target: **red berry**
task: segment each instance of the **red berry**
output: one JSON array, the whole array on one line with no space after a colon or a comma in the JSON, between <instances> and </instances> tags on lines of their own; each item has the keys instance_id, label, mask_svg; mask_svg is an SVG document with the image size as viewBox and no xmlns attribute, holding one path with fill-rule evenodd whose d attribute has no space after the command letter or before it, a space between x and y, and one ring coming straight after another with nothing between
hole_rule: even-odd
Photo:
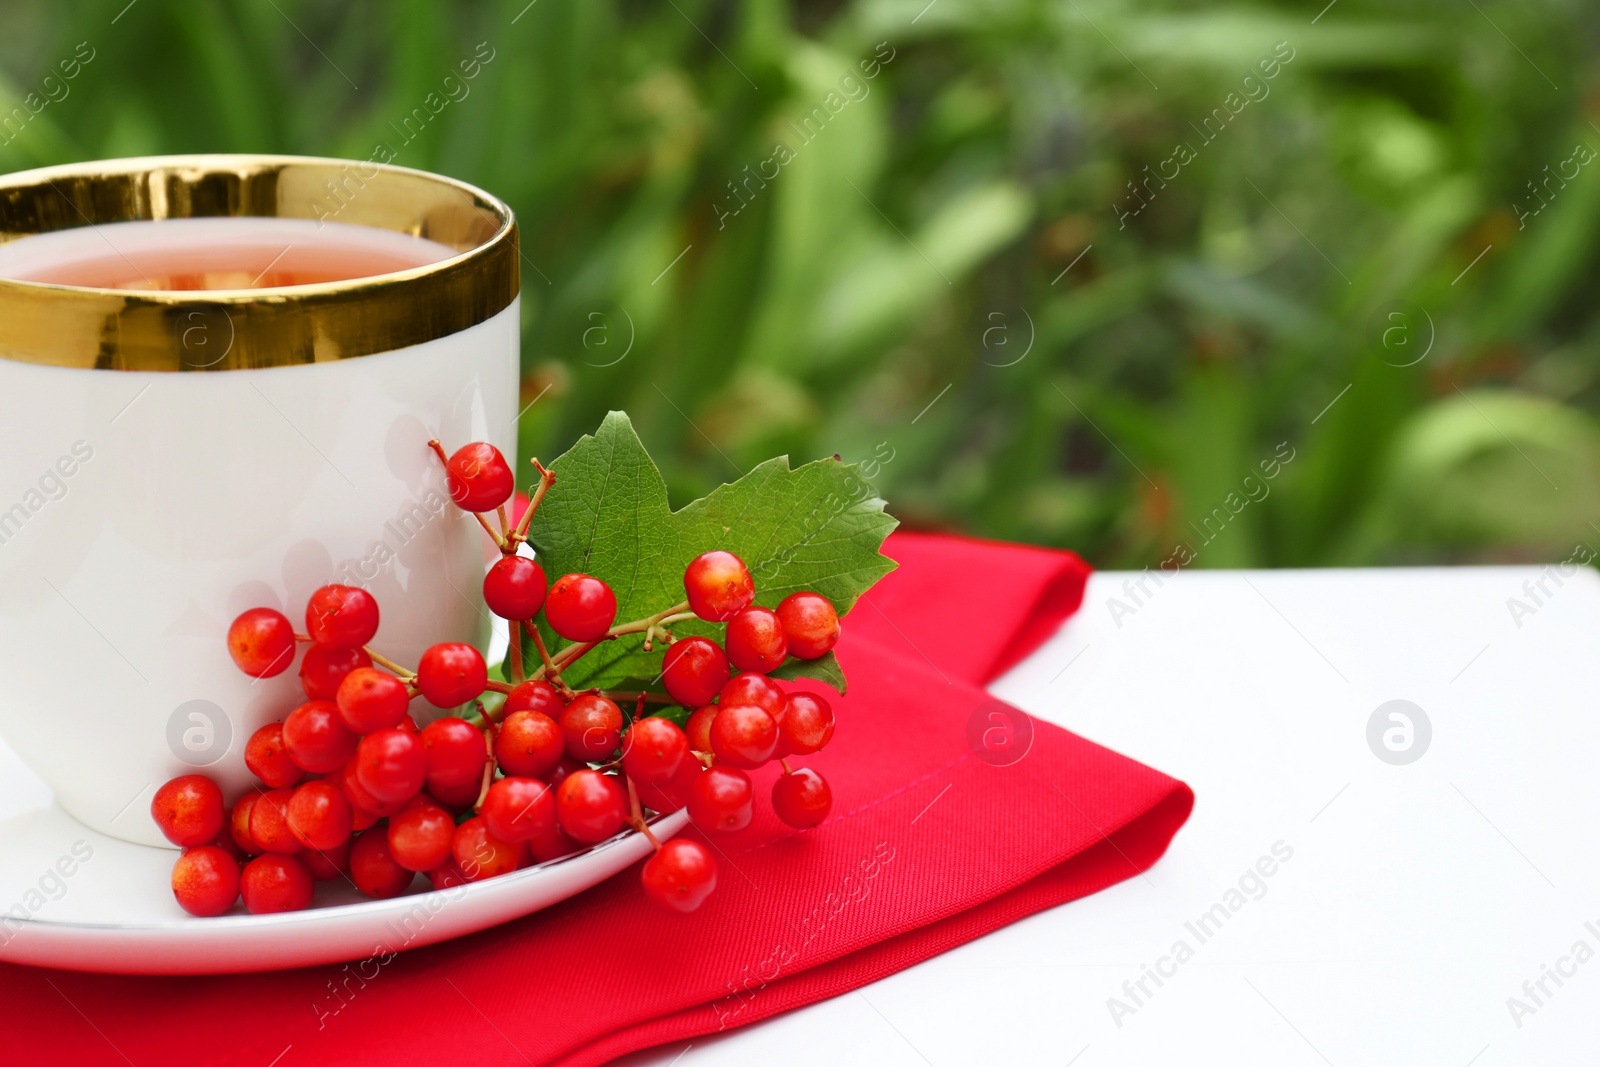
<instances>
[{"instance_id":1,"label":"red berry","mask_svg":"<svg viewBox=\"0 0 1600 1067\"><path fill-rule=\"evenodd\" d=\"M566 834L553 820L548 829L528 841L528 847L534 862L543 863L566 856L581 850L584 846Z\"/></svg>"},{"instance_id":2,"label":"red berry","mask_svg":"<svg viewBox=\"0 0 1600 1067\"><path fill-rule=\"evenodd\" d=\"M565 752L565 740L560 726L547 714L537 711L516 711L506 716L495 738L494 752L497 765L508 775L541 778L559 763Z\"/></svg>"},{"instance_id":3,"label":"red berry","mask_svg":"<svg viewBox=\"0 0 1600 1067\"><path fill-rule=\"evenodd\" d=\"M696 910L716 887L716 864L709 850L698 842L684 838L675 838L664 843L642 868L642 885L649 897L670 910L686 914Z\"/></svg>"},{"instance_id":4,"label":"red berry","mask_svg":"<svg viewBox=\"0 0 1600 1067\"><path fill-rule=\"evenodd\" d=\"M674 812L687 806L693 786L704 768L696 757L686 755L680 763L676 773L671 781L662 785L635 780L635 787L642 805L658 813Z\"/></svg>"},{"instance_id":5,"label":"red berry","mask_svg":"<svg viewBox=\"0 0 1600 1067\"><path fill-rule=\"evenodd\" d=\"M560 762L546 774L540 776L552 789L556 789L565 778L576 771L586 769L588 765L581 761L575 760L568 756L563 756Z\"/></svg>"},{"instance_id":6,"label":"red berry","mask_svg":"<svg viewBox=\"0 0 1600 1067\"><path fill-rule=\"evenodd\" d=\"M706 637L692 636L675 642L667 648L663 658L662 680L669 695L679 703L687 707L698 707L714 700L728 680L728 659L722 648Z\"/></svg>"},{"instance_id":7,"label":"red berry","mask_svg":"<svg viewBox=\"0 0 1600 1067\"><path fill-rule=\"evenodd\" d=\"M835 726L834 714L828 702L814 693L796 692L786 698L784 711L779 720L780 746L791 754L810 754L824 747L831 739Z\"/></svg>"},{"instance_id":8,"label":"red berry","mask_svg":"<svg viewBox=\"0 0 1600 1067\"><path fill-rule=\"evenodd\" d=\"M351 880L359 890L368 896L381 899L397 896L409 887L416 873L402 867L391 853L385 828L375 826L359 834L350 845L349 870Z\"/></svg>"},{"instance_id":9,"label":"red berry","mask_svg":"<svg viewBox=\"0 0 1600 1067\"><path fill-rule=\"evenodd\" d=\"M312 878L305 866L293 856L281 855L262 855L251 861L243 870L240 881L241 893L246 909L253 914L273 913L302 910L310 904L314 888Z\"/></svg>"},{"instance_id":10,"label":"red berry","mask_svg":"<svg viewBox=\"0 0 1600 1067\"><path fill-rule=\"evenodd\" d=\"M274 609L256 608L242 612L230 626L227 638L229 650L237 666L245 673L258 678L269 677L279 674L290 666L294 656L295 638L292 626L286 616Z\"/></svg>"},{"instance_id":11,"label":"red berry","mask_svg":"<svg viewBox=\"0 0 1600 1067\"><path fill-rule=\"evenodd\" d=\"M252 790L241 797L234 805L231 812L229 824L229 832L234 842L241 851L253 855L265 851L254 838L250 831L250 819L255 801L263 794L260 790Z\"/></svg>"},{"instance_id":12,"label":"red berry","mask_svg":"<svg viewBox=\"0 0 1600 1067\"><path fill-rule=\"evenodd\" d=\"M733 767L715 766L702 772L692 784L687 804L691 818L700 829L728 832L740 830L749 825L753 815L754 790L749 775Z\"/></svg>"},{"instance_id":13,"label":"red berry","mask_svg":"<svg viewBox=\"0 0 1600 1067\"><path fill-rule=\"evenodd\" d=\"M307 650L302 660L300 675L302 687L308 697L314 700L334 700L339 686L349 673L359 667L371 668L372 662L368 653L361 647L341 648L313 643Z\"/></svg>"},{"instance_id":14,"label":"red berry","mask_svg":"<svg viewBox=\"0 0 1600 1067\"><path fill-rule=\"evenodd\" d=\"M289 855L302 851L303 845L293 833L288 820L288 804L294 792L286 788L269 790L257 797L249 811L249 834L261 852Z\"/></svg>"},{"instance_id":15,"label":"red berry","mask_svg":"<svg viewBox=\"0 0 1600 1067\"><path fill-rule=\"evenodd\" d=\"M778 727L771 715L761 708L751 705L731 705L720 709L711 725L710 736L712 750L720 761L735 767L750 769L758 768L772 758L778 739Z\"/></svg>"},{"instance_id":16,"label":"red berry","mask_svg":"<svg viewBox=\"0 0 1600 1067\"><path fill-rule=\"evenodd\" d=\"M285 743L282 723L274 722L260 727L247 741L244 753L246 767L266 785L273 788L290 788L304 777L305 771L292 760Z\"/></svg>"},{"instance_id":17,"label":"red berry","mask_svg":"<svg viewBox=\"0 0 1600 1067\"><path fill-rule=\"evenodd\" d=\"M725 636L725 641L728 657L739 670L767 674L782 664L787 654L787 639L777 615L769 609L760 606L747 608L729 620Z\"/></svg>"},{"instance_id":18,"label":"red berry","mask_svg":"<svg viewBox=\"0 0 1600 1067\"><path fill-rule=\"evenodd\" d=\"M348 728L359 735L399 725L406 716L411 697L406 685L393 675L374 668L366 667L353 669L340 685L335 700L341 717Z\"/></svg>"},{"instance_id":19,"label":"red berry","mask_svg":"<svg viewBox=\"0 0 1600 1067\"><path fill-rule=\"evenodd\" d=\"M804 829L816 826L825 819L831 808L831 790L826 781L820 774L809 768L801 768L793 772L781 775L774 784L771 796L772 807L782 821L795 828Z\"/></svg>"},{"instance_id":20,"label":"red berry","mask_svg":"<svg viewBox=\"0 0 1600 1067\"><path fill-rule=\"evenodd\" d=\"M231 856L240 864L247 862L251 855L238 844L233 835L231 825L225 825L213 839L205 844L220 848Z\"/></svg>"},{"instance_id":21,"label":"red berry","mask_svg":"<svg viewBox=\"0 0 1600 1067\"><path fill-rule=\"evenodd\" d=\"M464 445L453 454L446 463L448 489L452 500L463 510L478 513L493 511L510 499L515 489L514 476L502 453L494 445L478 442Z\"/></svg>"},{"instance_id":22,"label":"red berry","mask_svg":"<svg viewBox=\"0 0 1600 1067\"><path fill-rule=\"evenodd\" d=\"M488 833L501 840L514 843L529 840L545 832L555 821L554 793L540 779L528 777L508 777L499 779L490 786L481 811Z\"/></svg>"},{"instance_id":23,"label":"red berry","mask_svg":"<svg viewBox=\"0 0 1600 1067\"><path fill-rule=\"evenodd\" d=\"M359 756L359 752L342 768L330 777L346 795L354 811L354 829L361 830L373 824L379 818L394 814L403 808L410 797L397 801L381 800L369 792L359 781L356 773Z\"/></svg>"},{"instance_id":24,"label":"red berry","mask_svg":"<svg viewBox=\"0 0 1600 1067\"><path fill-rule=\"evenodd\" d=\"M721 690L719 701L724 706L735 704L752 704L763 708L776 719L781 716L785 695L783 688L761 673L745 672L735 676Z\"/></svg>"},{"instance_id":25,"label":"red berry","mask_svg":"<svg viewBox=\"0 0 1600 1067\"><path fill-rule=\"evenodd\" d=\"M431 885L434 890L441 890L467 884L470 880L452 857L432 870L428 872Z\"/></svg>"},{"instance_id":26,"label":"red berry","mask_svg":"<svg viewBox=\"0 0 1600 1067\"><path fill-rule=\"evenodd\" d=\"M635 721L629 729L623 745L623 766L628 776L637 783L668 784L675 778L683 761L690 758L688 739L678 726L665 718L653 716Z\"/></svg>"},{"instance_id":27,"label":"red berry","mask_svg":"<svg viewBox=\"0 0 1600 1067\"><path fill-rule=\"evenodd\" d=\"M425 749L418 736L400 728L390 728L366 735L360 743L355 758L355 778L360 786L380 802L399 803L408 800L420 790L425 780L427 765Z\"/></svg>"},{"instance_id":28,"label":"red berry","mask_svg":"<svg viewBox=\"0 0 1600 1067\"><path fill-rule=\"evenodd\" d=\"M224 806L221 791L208 777L196 774L177 777L167 782L156 791L151 802L151 814L161 832L171 842L182 847L200 846L211 842L223 828Z\"/></svg>"},{"instance_id":29,"label":"red berry","mask_svg":"<svg viewBox=\"0 0 1600 1067\"><path fill-rule=\"evenodd\" d=\"M819 594L803 590L786 597L777 607L776 612L787 639L789 654L807 660L819 658L833 648L840 635L840 624L833 604Z\"/></svg>"},{"instance_id":30,"label":"red berry","mask_svg":"<svg viewBox=\"0 0 1600 1067\"><path fill-rule=\"evenodd\" d=\"M476 648L465 643L448 642L433 645L424 652L418 665L416 683L425 698L437 707L452 708L475 699L484 692L488 680L486 662Z\"/></svg>"},{"instance_id":31,"label":"red berry","mask_svg":"<svg viewBox=\"0 0 1600 1067\"><path fill-rule=\"evenodd\" d=\"M709 753L713 751L710 732L711 724L722 707L715 704L708 704L696 709L691 714L686 722L684 729L692 751Z\"/></svg>"},{"instance_id":32,"label":"red berry","mask_svg":"<svg viewBox=\"0 0 1600 1067\"><path fill-rule=\"evenodd\" d=\"M349 867L350 839L330 849L305 851L296 855L315 880L329 880L348 877Z\"/></svg>"},{"instance_id":33,"label":"red berry","mask_svg":"<svg viewBox=\"0 0 1600 1067\"><path fill-rule=\"evenodd\" d=\"M567 703L553 685L542 681L527 681L516 685L508 695L503 706L503 712L508 716L514 712L527 710L541 712L557 720Z\"/></svg>"},{"instance_id":34,"label":"red berry","mask_svg":"<svg viewBox=\"0 0 1600 1067\"><path fill-rule=\"evenodd\" d=\"M714 550L695 557L685 570L684 583L688 603L699 618L709 621L727 621L750 604L754 596L754 584L749 571L741 559L730 552Z\"/></svg>"},{"instance_id":35,"label":"red berry","mask_svg":"<svg viewBox=\"0 0 1600 1067\"><path fill-rule=\"evenodd\" d=\"M617 705L605 697L594 694L583 694L574 699L561 714L560 725L567 754L573 759L582 762L599 762L609 757L619 744L623 725L623 717Z\"/></svg>"},{"instance_id":36,"label":"red berry","mask_svg":"<svg viewBox=\"0 0 1600 1067\"><path fill-rule=\"evenodd\" d=\"M544 606L545 618L552 629L562 637L574 642L588 642L598 640L606 634L616 618L618 607L614 592L603 580L584 574L574 573L560 576L551 587Z\"/></svg>"},{"instance_id":37,"label":"red berry","mask_svg":"<svg viewBox=\"0 0 1600 1067\"><path fill-rule=\"evenodd\" d=\"M481 781L461 786L446 787L436 786L429 786L426 795L430 797L440 806L455 815L459 815L475 804L482 789Z\"/></svg>"},{"instance_id":38,"label":"red berry","mask_svg":"<svg viewBox=\"0 0 1600 1067\"><path fill-rule=\"evenodd\" d=\"M171 878L172 890L179 905L189 914L205 917L220 915L230 909L238 898L240 885L240 867L236 859L222 848L210 844L186 849L173 866Z\"/></svg>"},{"instance_id":39,"label":"red berry","mask_svg":"<svg viewBox=\"0 0 1600 1067\"><path fill-rule=\"evenodd\" d=\"M450 791L469 787L475 791L480 787L483 768L488 758L487 746L482 732L464 720L456 717L444 717L431 723L420 732L426 758L426 780L429 788Z\"/></svg>"},{"instance_id":40,"label":"red berry","mask_svg":"<svg viewBox=\"0 0 1600 1067\"><path fill-rule=\"evenodd\" d=\"M620 830L625 820L627 803L625 791L616 779L591 769L572 772L561 784L556 793L557 819L563 831L579 842L594 843L608 839Z\"/></svg>"},{"instance_id":41,"label":"red berry","mask_svg":"<svg viewBox=\"0 0 1600 1067\"><path fill-rule=\"evenodd\" d=\"M483 585L483 598L488 607L498 616L513 621L530 620L538 613L544 602L547 591L547 579L542 567L535 561L523 556L503 556L486 574Z\"/></svg>"},{"instance_id":42,"label":"red berry","mask_svg":"<svg viewBox=\"0 0 1600 1067\"><path fill-rule=\"evenodd\" d=\"M387 838L389 850L396 863L407 870L415 872L433 871L450 858L450 848L455 829L454 819L442 808L430 801L413 804L389 819Z\"/></svg>"},{"instance_id":43,"label":"red berry","mask_svg":"<svg viewBox=\"0 0 1600 1067\"><path fill-rule=\"evenodd\" d=\"M360 738L345 723L332 700L318 699L301 704L293 710L282 725L282 740L289 756L296 766L310 773L326 774L339 769L354 753Z\"/></svg>"},{"instance_id":44,"label":"red berry","mask_svg":"<svg viewBox=\"0 0 1600 1067\"><path fill-rule=\"evenodd\" d=\"M353 812L348 800L334 784L321 778L303 784L295 789L287 805L287 820L294 838L307 849L322 851L336 848L350 838L353 824Z\"/></svg>"},{"instance_id":45,"label":"red berry","mask_svg":"<svg viewBox=\"0 0 1600 1067\"><path fill-rule=\"evenodd\" d=\"M379 610L376 600L366 590L350 586L330 584L315 591L308 600L306 615L307 634L318 644L341 648L355 648L366 645L375 635L379 625Z\"/></svg>"},{"instance_id":46,"label":"red berry","mask_svg":"<svg viewBox=\"0 0 1600 1067\"><path fill-rule=\"evenodd\" d=\"M482 817L473 817L460 824L456 829L451 846L452 858L469 881L477 881L511 872L517 869L524 854L523 846L498 839L489 833Z\"/></svg>"}]
</instances>

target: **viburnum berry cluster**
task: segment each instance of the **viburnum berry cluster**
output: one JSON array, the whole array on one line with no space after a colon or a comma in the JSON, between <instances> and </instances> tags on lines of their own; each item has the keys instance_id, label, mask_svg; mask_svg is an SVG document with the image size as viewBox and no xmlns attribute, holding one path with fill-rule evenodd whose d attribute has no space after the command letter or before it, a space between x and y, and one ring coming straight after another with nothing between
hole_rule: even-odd
<instances>
[{"instance_id":1,"label":"viburnum berry cluster","mask_svg":"<svg viewBox=\"0 0 1600 1067\"><path fill-rule=\"evenodd\" d=\"M169 780L156 792L151 813L167 839L185 849L172 870L172 888L180 906L195 916L221 915L241 897L250 913L298 910L311 904L314 881L341 877L375 899L400 895L420 872L441 889L562 857L632 828L656 845L641 874L646 894L676 912L694 911L716 886L716 864L708 848L693 839L656 840L645 815L687 809L696 825L708 832L738 831L751 823L755 790L749 772L778 759L784 768L770 792L774 813L791 827L813 828L829 814L832 792L820 773L787 762L825 747L836 725L828 700L812 692L787 690L768 675L789 660L825 657L841 635L835 605L815 592L796 592L771 609L754 604L756 587L745 563L730 551L710 550L690 561L684 571L684 600L641 619L617 624L618 599L603 578L571 572L549 584L541 564L523 551L534 512L557 479L535 459L539 480L515 525L507 513L516 481L501 452L487 443L468 444L448 457L434 440L454 503L473 514L502 553L483 579L484 603L511 626L507 683L491 678L484 657L472 645L450 642L428 647L413 671L372 650L380 606L363 588L328 584L308 598L303 635L274 608L252 608L234 619L226 640L237 667L257 679L283 673L304 643L299 676L307 700L248 738L244 761L260 783L229 805L213 780L196 773ZM574 691L562 673L600 644L640 634L645 653L663 645L658 692ZM673 635L672 624L693 619L722 625L722 639ZM420 726L410 709L418 696L447 714ZM570 643L552 655L537 623ZM538 653L538 664L524 670L523 635Z\"/></svg>"}]
</instances>

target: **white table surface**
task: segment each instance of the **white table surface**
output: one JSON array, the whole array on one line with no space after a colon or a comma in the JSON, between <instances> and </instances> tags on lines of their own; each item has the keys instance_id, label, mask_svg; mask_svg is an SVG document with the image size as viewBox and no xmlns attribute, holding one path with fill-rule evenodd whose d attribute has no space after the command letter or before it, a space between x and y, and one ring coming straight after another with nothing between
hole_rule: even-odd
<instances>
[{"instance_id":1,"label":"white table surface","mask_svg":"<svg viewBox=\"0 0 1600 1067\"><path fill-rule=\"evenodd\" d=\"M1136 603L1121 590L1131 574L1097 574L1081 611L1048 644L994 687L1015 705L1187 781L1198 794L1193 816L1149 874L1023 921L852 993L744 1029L628 1057L628 1067L743 1067L749 1063L949 1067L975 1064L1430 1065L1485 1067L1600 1063L1600 959L1570 957L1578 941L1600 954L1600 655L1600 577L1587 569L1535 603L1522 590L1540 568L1183 573ZM1366 724L1378 705L1400 698L1421 706L1432 725L1432 743L1415 763L1391 766L1369 749ZM1294 854L1203 944L1187 929L1281 840ZM1194 950L1133 1013L1114 1021L1108 1005L1181 939ZM1570 972L1536 1005L1522 989L1548 966ZM1517 622L1506 603L1513 596L1538 609ZM1515 995L1536 1010L1515 1021L1506 1001ZM1111 596L1137 610L1112 618Z\"/></svg>"}]
</instances>

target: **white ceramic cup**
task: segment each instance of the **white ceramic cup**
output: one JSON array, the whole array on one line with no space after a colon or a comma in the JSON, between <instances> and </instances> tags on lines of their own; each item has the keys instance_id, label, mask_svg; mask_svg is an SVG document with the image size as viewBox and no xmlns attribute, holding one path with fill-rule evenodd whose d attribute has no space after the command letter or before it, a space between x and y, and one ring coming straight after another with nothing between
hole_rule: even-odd
<instances>
[{"instance_id":1,"label":"white ceramic cup","mask_svg":"<svg viewBox=\"0 0 1600 1067\"><path fill-rule=\"evenodd\" d=\"M415 269L345 282L257 290L133 293L0 280L0 736L44 779L65 811L97 831L138 843L165 844L148 811L154 789L177 774L203 772L217 781L230 801L252 781L242 757L249 735L303 701L297 666L271 678L254 680L235 668L224 641L230 620L249 607L283 610L303 633L306 597L327 582L362 585L380 602L381 624L372 647L408 665L432 642L461 639L484 647L489 622L479 596L485 558L481 530L449 502L431 437L450 448L483 439L513 455L519 324L516 230L509 208L483 192L446 179L376 164L274 157L201 156L122 160L0 177L0 242L77 226L110 232L128 220L250 215L376 227L445 244L450 257Z\"/></svg>"}]
</instances>

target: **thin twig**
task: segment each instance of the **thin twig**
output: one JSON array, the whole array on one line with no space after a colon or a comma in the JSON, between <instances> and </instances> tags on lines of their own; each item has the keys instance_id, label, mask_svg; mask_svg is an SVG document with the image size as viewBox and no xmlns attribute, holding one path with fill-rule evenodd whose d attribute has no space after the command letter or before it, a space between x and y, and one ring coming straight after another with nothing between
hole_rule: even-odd
<instances>
[{"instance_id":1,"label":"thin twig","mask_svg":"<svg viewBox=\"0 0 1600 1067\"><path fill-rule=\"evenodd\" d=\"M364 650L373 662L391 672L404 681L408 681L416 677L415 672L411 671L381 655L367 646Z\"/></svg>"},{"instance_id":2,"label":"thin twig","mask_svg":"<svg viewBox=\"0 0 1600 1067\"><path fill-rule=\"evenodd\" d=\"M544 467L535 456L531 461L540 473L540 482L531 497L529 503L511 536L516 542L525 542L530 524L535 512L545 495L556 480L556 475Z\"/></svg>"}]
</instances>

